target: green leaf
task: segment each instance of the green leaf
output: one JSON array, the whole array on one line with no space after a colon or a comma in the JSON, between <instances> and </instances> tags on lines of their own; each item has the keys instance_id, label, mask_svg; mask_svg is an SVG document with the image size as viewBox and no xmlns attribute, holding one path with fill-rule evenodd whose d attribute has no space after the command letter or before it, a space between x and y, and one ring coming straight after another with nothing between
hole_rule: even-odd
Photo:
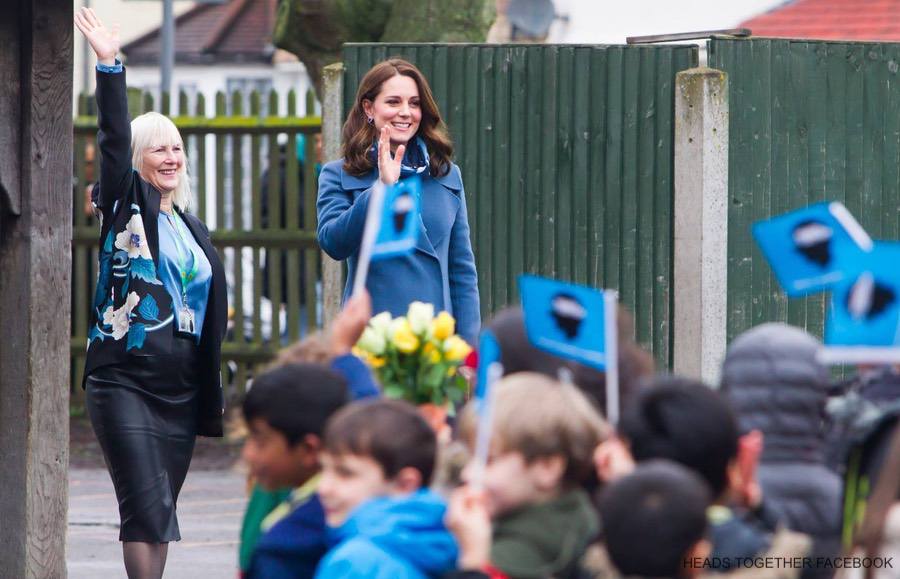
<instances>
[{"instance_id":1,"label":"green leaf","mask_svg":"<svg viewBox=\"0 0 900 579\"><path fill-rule=\"evenodd\" d=\"M444 376L446 375L446 367L442 364L437 364L428 368L423 379L423 384L430 390L436 390L440 391Z\"/></svg>"},{"instance_id":2,"label":"green leaf","mask_svg":"<svg viewBox=\"0 0 900 579\"><path fill-rule=\"evenodd\" d=\"M384 387L383 393L386 398L397 399L405 399L406 390L402 387L394 384L391 384Z\"/></svg>"}]
</instances>

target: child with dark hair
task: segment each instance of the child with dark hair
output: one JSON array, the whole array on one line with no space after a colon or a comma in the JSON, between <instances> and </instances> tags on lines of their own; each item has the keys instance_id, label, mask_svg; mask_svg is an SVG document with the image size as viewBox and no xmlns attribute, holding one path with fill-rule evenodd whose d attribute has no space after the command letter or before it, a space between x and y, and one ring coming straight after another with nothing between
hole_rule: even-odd
<instances>
[{"instance_id":1,"label":"child with dark hair","mask_svg":"<svg viewBox=\"0 0 900 579\"><path fill-rule=\"evenodd\" d=\"M493 317L487 327L496 337L501 349L501 362L506 375L522 372L537 372L558 380L561 370L569 372L574 383L585 392L600 411L605 413L605 373L571 360L558 357L537 348L531 344L526 334L523 311L520 306L512 306L502 310ZM632 331L633 323L631 315L622 307L617 311L619 379L620 397L624 405L641 381L652 377L654 373L654 361L651 355L635 343Z\"/></svg>"},{"instance_id":2,"label":"child with dark hair","mask_svg":"<svg viewBox=\"0 0 900 579\"><path fill-rule=\"evenodd\" d=\"M609 428L581 390L537 373L522 372L505 377L494 385L494 415L489 457L483 473L482 489L466 486L454 491L447 522L460 544L459 577L565 578L577 576L580 559L598 531L598 520L588 495L581 486L591 473L593 449L609 435ZM470 404L461 415L460 435L471 448L476 434L477 413ZM471 463L463 472L464 479L472 484L475 464Z\"/></svg>"},{"instance_id":3,"label":"child with dark hair","mask_svg":"<svg viewBox=\"0 0 900 579\"><path fill-rule=\"evenodd\" d=\"M707 526L706 510L712 499L709 487L698 474L680 465L666 460L652 460L638 465L634 472L614 482L602 492L599 503L600 516L603 522L605 550L614 567L624 576L682 579L697 575L704 566L693 562L707 558L711 546L705 538Z\"/></svg>"},{"instance_id":4,"label":"child with dark hair","mask_svg":"<svg viewBox=\"0 0 900 579\"><path fill-rule=\"evenodd\" d=\"M316 578L392 578L415 579L438 576L454 568L457 554L456 544L443 523L446 506L442 499L427 489L434 471L437 448L437 436L414 406L404 402L388 400L375 400L352 404L335 415L327 426L321 458L322 470L319 492L329 527L331 548L316 571Z\"/></svg>"},{"instance_id":5,"label":"child with dark hair","mask_svg":"<svg viewBox=\"0 0 900 579\"><path fill-rule=\"evenodd\" d=\"M249 431L242 454L252 474L264 489L271 491L285 487L294 488L287 501L279 507L284 513L273 512L270 516L278 515L278 522L267 529L254 550L247 573L250 578L274 578L311 575L325 551L325 519L321 504L315 494L319 471L318 454L321 449L321 438L327 419L349 400L346 382L341 376L323 366L310 364L292 364L275 369L260 376L256 379L243 404L243 412Z\"/></svg>"},{"instance_id":6,"label":"child with dark hair","mask_svg":"<svg viewBox=\"0 0 900 579\"><path fill-rule=\"evenodd\" d=\"M761 495L755 476L756 463L761 449L739 439L737 422L730 408L719 394L699 382L677 377L660 377L651 387L639 393L623 414L619 429L636 462L654 459L668 459L688 467L702 476L712 491L715 504L709 509L710 533L713 545L713 557L733 562L741 558L755 557L773 549L779 552L789 551L800 557L808 551L809 538L784 531L772 536L772 528L763 525L755 509L760 505Z\"/></svg>"},{"instance_id":7,"label":"child with dark hair","mask_svg":"<svg viewBox=\"0 0 900 579\"><path fill-rule=\"evenodd\" d=\"M294 576L290 573L279 574L274 571L263 571L271 567L277 569L286 564L289 570L291 561L313 570L318 559L309 561L301 536L297 535L298 541L297 552L292 555L290 549L290 533L281 533L290 529L279 524L281 520L291 514L299 504L297 500L289 500L292 494L297 495L295 484L269 491L257 482L253 487L243 521L239 554L240 567L245 577L271 577ZM349 301L326 333L313 335L279 353L272 368L276 369L298 363L326 364L346 380L348 400L377 396L378 392L368 367L351 353L351 349L364 329L371 315L371 303L367 292ZM282 412L293 412L297 407L288 404L282 407ZM334 409L320 417L323 425ZM312 433L321 438L323 426ZM304 491L314 491L315 480ZM324 514L320 526L324 528Z\"/></svg>"}]
</instances>

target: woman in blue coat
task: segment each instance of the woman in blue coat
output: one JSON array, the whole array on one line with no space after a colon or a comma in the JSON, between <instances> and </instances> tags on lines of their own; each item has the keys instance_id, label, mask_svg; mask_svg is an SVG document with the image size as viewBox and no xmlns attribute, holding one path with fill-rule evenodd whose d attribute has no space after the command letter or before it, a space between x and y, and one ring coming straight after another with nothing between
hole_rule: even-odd
<instances>
[{"instance_id":1,"label":"woman in blue coat","mask_svg":"<svg viewBox=\"0 0 900 579\"><path fill-rule=\"evenodd\" d=\"M459 168L451 161L453 147L427 81L415 66L401 59L391 59L375 65L362 79L352 108L343 127L342 159L325 164L320 175L317 208L319 245L334 259L348 261L348 283L344 293L345 301L351 292L371 191L378 179L388 186L416 174L422 179L421 221L415 249L410 255L372 262L369 269L366 286L372 297L374 312L388 311L395 316L405 314L410 303L417 300L433 304L436 310L447 310L457 319L457 333L473 344L480 327L480 311L475 264L469 234L465 196Z\"/></svg>"}]
</instances>

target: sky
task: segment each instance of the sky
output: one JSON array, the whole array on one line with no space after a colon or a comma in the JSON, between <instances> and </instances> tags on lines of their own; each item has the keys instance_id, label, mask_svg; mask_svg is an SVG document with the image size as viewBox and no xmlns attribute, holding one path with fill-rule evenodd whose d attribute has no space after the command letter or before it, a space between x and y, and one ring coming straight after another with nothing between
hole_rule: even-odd
<instances>
[{"instance_id":1,"label":"sky","mask_svg":"<svg viewBox=\"0 0 900 579\"><path fill-rule=\"evenodd\" d=\"M551 31L550 42L623 44L627 36L649 35L735 27L738 23L783 4L783 0L555 0L557 14L569 14L570 18L568 25L556 24Z\"/></svg>"}]
</instances>

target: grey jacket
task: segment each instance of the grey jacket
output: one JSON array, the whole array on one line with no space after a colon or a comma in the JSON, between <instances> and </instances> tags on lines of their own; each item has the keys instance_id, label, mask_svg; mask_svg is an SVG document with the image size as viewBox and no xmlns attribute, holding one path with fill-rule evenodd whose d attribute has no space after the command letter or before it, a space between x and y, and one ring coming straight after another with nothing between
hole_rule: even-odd
<instances>
[{"instance_id":1,"label":"grey jacket","mask_svg":"<svg viewBox=\"0 0 900 579\"><path fill-rule=\"evenodd\" d=\"M815 359L821 345L816 339L800 329L779 323L768 323L751 329L734 340L727 353L722 372L722 389L737 415L741 431L760 430L764 437L764 448L758 470L758 477L766 504L789 528L813 536L813 556L836 556L840 550L842 482L839 476L824 465L824 440L826 431L825 408L830 377L827 368ZM805 577L828 577L831 572L805 572Z\"/></svg>"}]
</instances>

